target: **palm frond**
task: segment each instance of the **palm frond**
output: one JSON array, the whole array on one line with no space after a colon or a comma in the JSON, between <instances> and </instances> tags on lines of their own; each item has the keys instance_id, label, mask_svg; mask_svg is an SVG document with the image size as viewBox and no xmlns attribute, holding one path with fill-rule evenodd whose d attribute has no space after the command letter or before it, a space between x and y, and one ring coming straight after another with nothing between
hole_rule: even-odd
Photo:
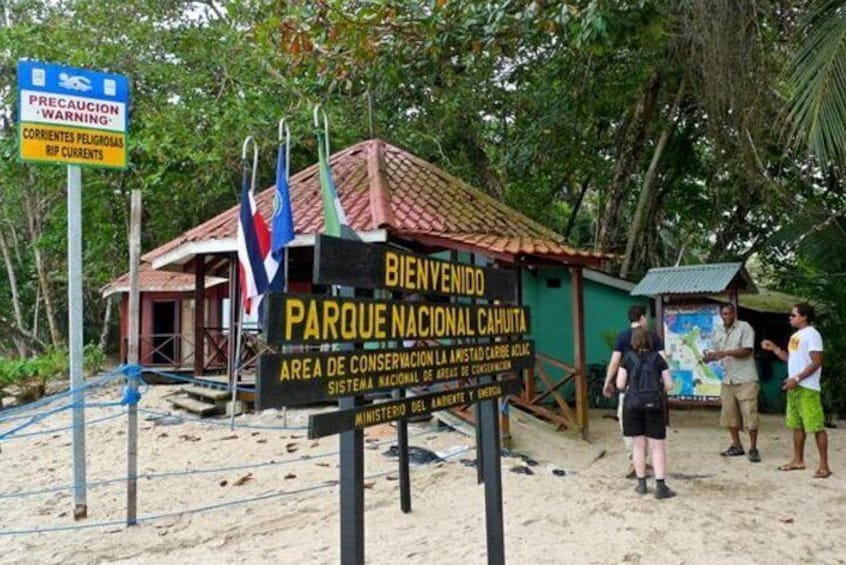
<instances>
[{"instance_id":1,"label":"palm frond","mask_svg":"<svg viewBox=\"0 0 846 565\"><path fill-rule=\"evenodd\" d=\"M832 164L846 166L846 0L824 0L809 17L805 25L806 35L791 64L789 79L788 120L790 124L790 137L795 144L803 144L825 165Z\"/></svg>"}]
</instances>

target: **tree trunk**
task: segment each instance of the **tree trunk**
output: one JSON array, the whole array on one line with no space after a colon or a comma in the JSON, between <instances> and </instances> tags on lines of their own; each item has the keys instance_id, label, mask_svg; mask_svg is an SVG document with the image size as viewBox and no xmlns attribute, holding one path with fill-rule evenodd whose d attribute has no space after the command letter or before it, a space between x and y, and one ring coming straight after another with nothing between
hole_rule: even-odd
<instances>
[{"instance_id":1,"label":"tree trunk","mask_svg":"<svg viewBox=\"0 0 846 565\"><path fill-rule=\"evenodd\" d=\"M40 312L41 292L40 287L36 287L36 292L35 303L33 308L32 323L32 332L34 335L38 335Z\"/></svg>"},{"instance_id":2,"label":"tree trunk","mask_svg":"<svg viewBox=\"0 0 846 565\"><path fill-rule=\"evenodd\" d=\"M26 191L26 204L30 237L35 260L39 283L44 300L45 310L45 314L47 319L52 345L59 345L63 343L62 337L59 331L53 304L52 294L46 268L37 241L41 234L40 217L41 212L36 204L33 200L32 191Z\"/></svg>"},{"instance_id":3,"label":"tree trunk","mask_svg":"<svg viewBox=\"0 0 846 565\"><path fill-rule=\"evenodd\" d=\"M650 77L644 86L618 147L614 176L607 197L604 211L600 217L595 245L595 249L610 251L613 246L619 232L619 223L629 179L642 154L647 127L653 116L661 84L661 75L657 70Z\"/></svg>"},{"instance_id":4,"label":"tree trunk","mask_svg":"<svg viewBox=\"0 0 846 565\"><path fill-rule=\"evenodd\" d=\"M716 237L716 240L709 253L706 262L711 263L732 258L729 252L729 245L732 239L749 223L748 216L750 211L760 204L760 196L754 190L742 201L737 204L731 217L723 223L721 228Z\"/></svg>"},{"instance_id":5,"label":"tree trunk","mask_svg":"<svg viewBox=\"0 0 846 565\"><path fill-rule=\"evenodd\" d=\"M582 182L580 192L572 208L565 230L564 237L569 240L570 235L575 224L576 219L587 191L588 191L590 184L590 179L588 178Z\"/></svg>"},{"instance_id":6,"label":"tree trunk","mask_svg":"<svg viewBox=\"0 0 846 565\"><path fill-rule=\"evenodd\" d=\"M0 227L0 252L2 252L3 258L7 273L11 294L13 310L15 321L18 327L23 327L23 322L22 311L14 267L11 258L7 244L3 233L3 229Z\"/></svg>"},{"instance_id":7,"label":"tree trunk","mask_svg":"<svg viewBox=\"0 0 846 565\"><path fill-rule=\"evenodd\" d=\"M18 336L27 340L32 344L43 349L46 348L46 344L31 332L24 328L18 327L14 320L11 320L0 314L0 323L5 329L10 330Z\"/></svg>"},{"instance_id":8,"label":"tree trunk","mask_svg":"<svg viewBox=\"0 0 846 565\"><path fill-rule=\"evenodd\" d=\"M112 297L106 298L106 309L104 315L103 324L99 339L99 347L101 351L105 352L108 340L111 319L114 301Z\"/></svg>"},{"instance_id":9,"label":"tree trunk","mask_svg":"<svg viewBox=\"0 0 846 565\"><path fill-rule=\"evenodd\" d=\"M499 200L502 200L505 192L503 184L497 175L485 150L473 134L471 128L466 128L459 133L459 138L468 156L470 161L476 172L476 178L481 189L489 195Z\"/></svg>"},{"instance_id":10,"label":"tree trunk","mask_svg":"<svg viewBox=\"0 0 846 565\"><path fill-rule=\"evenodd\" d=\"M638 245L643 239L643 234L647 225L646 219L652 215L652 210L656 202L657 184L656 182L659 164L676 124L676 117L682 102L685 86L685 79L683 78L680 84L667 118L667 122L660 135L659 140L656 146L639 195L636 211L630 227L626 249L619 276L624 279L629 274Z\"/></svg>"}]
</instances>

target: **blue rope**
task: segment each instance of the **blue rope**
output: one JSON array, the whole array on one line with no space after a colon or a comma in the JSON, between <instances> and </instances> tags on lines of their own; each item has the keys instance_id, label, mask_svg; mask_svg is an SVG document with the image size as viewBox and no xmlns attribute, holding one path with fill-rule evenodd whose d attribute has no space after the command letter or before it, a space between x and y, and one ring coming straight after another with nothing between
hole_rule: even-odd
<instances>
[{"instance_id":1,"label":"blue rope","mask_svg":"<svg viewBox=\"0 0 846 565\"><path fill-rule=\"evenodd\" d=\"M137 475L137 478L151 479L198 474L206 474L219 473L236 470L274 466L281 466L307 460L319 459L338 454L338 450L311 455L303 456L295 459L255 463L248 463L224 467L178 471L169 471ZM75 485L62 485L34 491L28 491L13 493L0 493L0 499L11 498L23 498L38 495L75 489ZM129 477L99 480L86 483L87 487L93 487L125 482ZM445 433L440 431L425 430L409 436L409 440L425 434L432 434ZM396 438L390 438L370 445L380 446L394 442Z\"/></svg>"},{"instance_id":2,"label":"blue rope","mask_svg":"<svg viewBox=\"0 0 846 565\"><path fill-rule=\"evenodd\" d=\"M289 460L236 465L224 467L178 471L170 471L155 473L137 474L136 479L151 479L200 474L209 474L248 469L275 466L283 466L307 460L319 459L338 454L337 450ZM41 494L73 490L76 485L65 485L63 486L51 487L35 491L27 491L16 493L0 493L0 499L17 498L24 498ZM127 482L128 477L99 480L86 483L87 487L91 488L111 484Z\"/></svg>"},{"instance_id":3,"label":"blue rope","mask_svg":"<svg viewBox=\"0 0 846 565\"><path fill-rule=\"evenodd\" d=\"M76 388L71 387L65 391L44 397L34 402L13 407L0 411L0 423L4 422L19 414L33 410L51 404L57 400L71 396L77 392L101 386L116 378L122 369L118 367L95 381L86 383Z\"/></svg>"},{"instance_id":4,"label":"blue rope","mask_svg":"<svg viewBox=\"0 0 846 565\"><path fill-rule=\"evenodd\" d=\"M71 408L75 405L71 404L72 405L63 406L37 414L29 417L28 421L15 427L8 431L0 433L0 441L4 440L8 437L13 435L18 431L36 424L54 414Z\"/></svg>"},{"instance_id":5,"label":"blue rope","mask_svg":"<svg viewBox=\"0 0 846 565\"><path fill-rule=\"evenodd\" d=\"M17 434L11 437L5 437L10 435L10 433L3 434L0 438L4 441L10 441L30 437L52 434L90 425L97 424L123 416L123 412L88 421L80 426L71 425L57 428L52 428L47 430L32 432L21 434Z\"/></svg>"},{"instance_id":6,"label":"blue rope","mask_svg":"<svg viewBox=\"0 0 846 565\"><path fill-rule=\"evenodd\" d=\"M137 365L121 365L122 371L126 377L126 382L123 388L122 397L119 403L122 405L137 405L143 395L147 392L149 386L143 378L143 374L141 366Z\"/></svg>"},{"instance_id":7,"label":"blue rope","mask_svg":"<svg viewBox=\"0 0 846 565\"><path fill-rule=\"evenodd\" d=\"M27 422L0 434L0 441L5 440L19 431L40 422L50 416L62 411L77 407L76 402L71 404L30 416L15 417L15 421L29 418ZM82 405L86 407L107 407L131 404L137 404L143 393L136 382L133 387L128 384L124 386L122 399L118 402L88 403ZM146 385L137 366L127 366L123 365L112 373L109 380L119 371L124 373L128 381L138 381L142 384ZM26 437L74 428L60 428L32 434L22 434L17 437ZM0 420L0 425L5 421Z\"/></svg>"},{"instance_id":8,"label":"blue rope","mask_svg":"<svg viewBox=\"0 0 846 565\"><path fill-rule=\"evenodd\" d=\"M225 383L218 383L214 381L206 380L202 380L156 369L152 367L143 367L144 371L162 376L168 378L205 387L227 390L231 390L230 384ZM236 387L236 391L243 392L254 392L254 389L241 387Z\"/></svg>"},{"instance_id":9,"label":"blue rope","mask_svg":"<svg viewBox=\"0 0 846 565\"><path fill-rule=\"evenodd\" d=\"M178 511L139 517L136 522L148 522L166 518L198 513L265 500L331 488L336 485L329 483L322 483L288 491L274 492L243 499L223 502L215 504ZM113 521L84 524L15 530L0 530L0 536L10 536L73 530L78 530L120 525L125 524L125 520L115 520ZM388 475L396 471L386 471L365 476L365 480ZM443 459L452 458L469 451L470 447L449 455ZM423 464L411 467L415 470L425 466Z\"/></svg>"},{"instance_id":10,"label":"blue rope","mask_svg":"<svg viewBox=\"0 0 846 565\"><path fill-rule=\"evenodd\" d=\"M59 428L31 434L17 434L16 432L39 423L48 417L63 411L74 408L77 404L73 403L31 416L27 416L28 422L25 423L0 434L0 441L7 440L12 436L21 437L51 433L55 431L60 431L69 428ZM97 403L84 403L83 407L99 408L106 407L120 406L122 402L99 402Z\"/></svg>"}]
</instances>

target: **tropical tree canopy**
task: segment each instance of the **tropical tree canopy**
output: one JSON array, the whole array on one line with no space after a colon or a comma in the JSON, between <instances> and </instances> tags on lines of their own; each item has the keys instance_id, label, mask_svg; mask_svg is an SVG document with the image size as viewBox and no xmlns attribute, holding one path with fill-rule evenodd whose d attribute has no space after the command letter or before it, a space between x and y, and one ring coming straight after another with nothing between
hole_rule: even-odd
<instances>
[{"instance_id":1,"label":"tropical tree canopy","mask_svg":"<svg viewBox=\"0 0 846 565\"><path fill-rule=\"evenodd\" d=\"M84 202L86 340L95 341L111 326L98 289L127 268L128 191L142 189L145 202L144 249L150 249L238 201L240 143L249 133L264 141L275 139L277 119L285 115L293 128L292 169L296 171L317 161L309 111L319 101L329 113L335 149L375 135L410 150L563 234L573 245L619 253L613 272L634 279L653 266L751 258L765 284L813 296L838 312L846 311L838 283L846 270L843 169L846 158L846 7L845 1L611 0L461 2L445 0L359 1L184 0L107 2L90 0L6 0L0 13L0 153L0 320L9 330L0 337L0 353L25 355L64 342L66 311L64 170L18 163L14 71L17 59L28 58L125 74L131 79L130 168L124 172L85 170ZM259 168L261 185L273 182L273 156L264 151Z\"/></svg>"}]
</instances>

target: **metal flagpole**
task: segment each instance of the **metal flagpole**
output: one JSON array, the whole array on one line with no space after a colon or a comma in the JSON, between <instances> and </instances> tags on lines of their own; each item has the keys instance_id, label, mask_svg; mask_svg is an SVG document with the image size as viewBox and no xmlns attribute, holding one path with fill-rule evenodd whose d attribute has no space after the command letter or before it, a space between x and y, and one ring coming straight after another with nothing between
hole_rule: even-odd
<instances>
[{"instance_id":1,"label":"metal flagpole","mask_svg":"<svg viewBox=\"0 0 846 565\"><path fill-rule=\"evenodd\" d=\"M238 315L238 320L232 322L233 329L237 330L236 339L236 347L235 358L233 362L232 383L232 393L230 411L230 430L235 430L235 417L237 397L237 385L239 372L241 368L240 360L242 344L242 323L244 316L243 304L237 309Z\"/></svg>"},{"instance_id":2,"label":"metal flagpole","mask_svg":"<svg viewBox=\"0 0 846 565\"><path fill-rule=\"evenodd\" d=\"M232 390L230 410L230 429L234 431L235 423L235 416L237 397L237 385L238 377L241 367L241 358L242 338L244 314L243 303L242 301L238 309L238 320L232 325L237 329L235 358L233 363L232 384ZM247 147L252 141L253 147L253 156L251 184L248 190L252 191L255 189L257 168L258 164L258 147L253 136L248 136L244 141L242 148L242 163L245 167L247 162Z\"/></svg>"},{"instance_id":3,"label":"metal flagpole","mask_svg":"<svg viewBox=\"0 0 846 565\"><path fill-rule=\"evenodd\" d=\"M285 118L281 118L279 122L278 140L281 144L284 140L286 153L285 158L285 174L286 186L290 187L290 134ZM289 249L287 245L283 251L283 283L282 292L287 295L288 292L289 258ZM283 423L283 427L288 427L288 420L287 405L282 407ZM290 353L290 346L282 346L282 354Z\"/></svg>"},{"instance_id":4,"label":"metal flagpole","mask_svg":"<svg viewBox=\"0 0 846 565\"><path fill-rule=\"evenodd\" d=\"M74 491L74 519L82 519L87 517L87 497L84 400L83 353L83 314L82 239L81 168L77 165L68 165L67 172L68 194L67 225L68 249L69 361L70 380L73 402L72 418L73 428L72 438Z\"/></svg>"},{"instance_id":5,"label":"metal flagpole","mask_svg":"<svg viewBox=\"0 0 846 565\"><path fill-rule=\"evenodd\" d=\"M340 535L341 539L340 560L341 565L364 565L364 452L363 429L352 430L341 432L339 441L340 465ZM363 398L359 396L347 396L339 398L339 409L344 410L353 409L362 404ZM327 168L330 155L328 119L323 110L324 148ZM354 296L354 288L333 285L333 296L350 297ZM344 221L340 219L339 234L331 234L337 237L355 237L349 228L344 229ZM319 118L320 104L314 108L314 128L319 128ZM352 344L342 344L339 350L353 349ZM331 177L323 181L331 183ZM324 232L328 231L324 225Z\"/></svg>"},{"instance_id":6,"label":"metal flagpole","mask_svg":"<svg viewBox=\"0 0 846 565\"><path fill-rule=\"evenodd\" d=\"M290 149L291 145L290 140L290 131L287 125L285 117L279 120L278 143L285 143L285 175L286 185L290 188ZM283 292L287 294L288 290L289 258L288 247L284 248L283 263Z\"/></svg>"}]
</instances>

